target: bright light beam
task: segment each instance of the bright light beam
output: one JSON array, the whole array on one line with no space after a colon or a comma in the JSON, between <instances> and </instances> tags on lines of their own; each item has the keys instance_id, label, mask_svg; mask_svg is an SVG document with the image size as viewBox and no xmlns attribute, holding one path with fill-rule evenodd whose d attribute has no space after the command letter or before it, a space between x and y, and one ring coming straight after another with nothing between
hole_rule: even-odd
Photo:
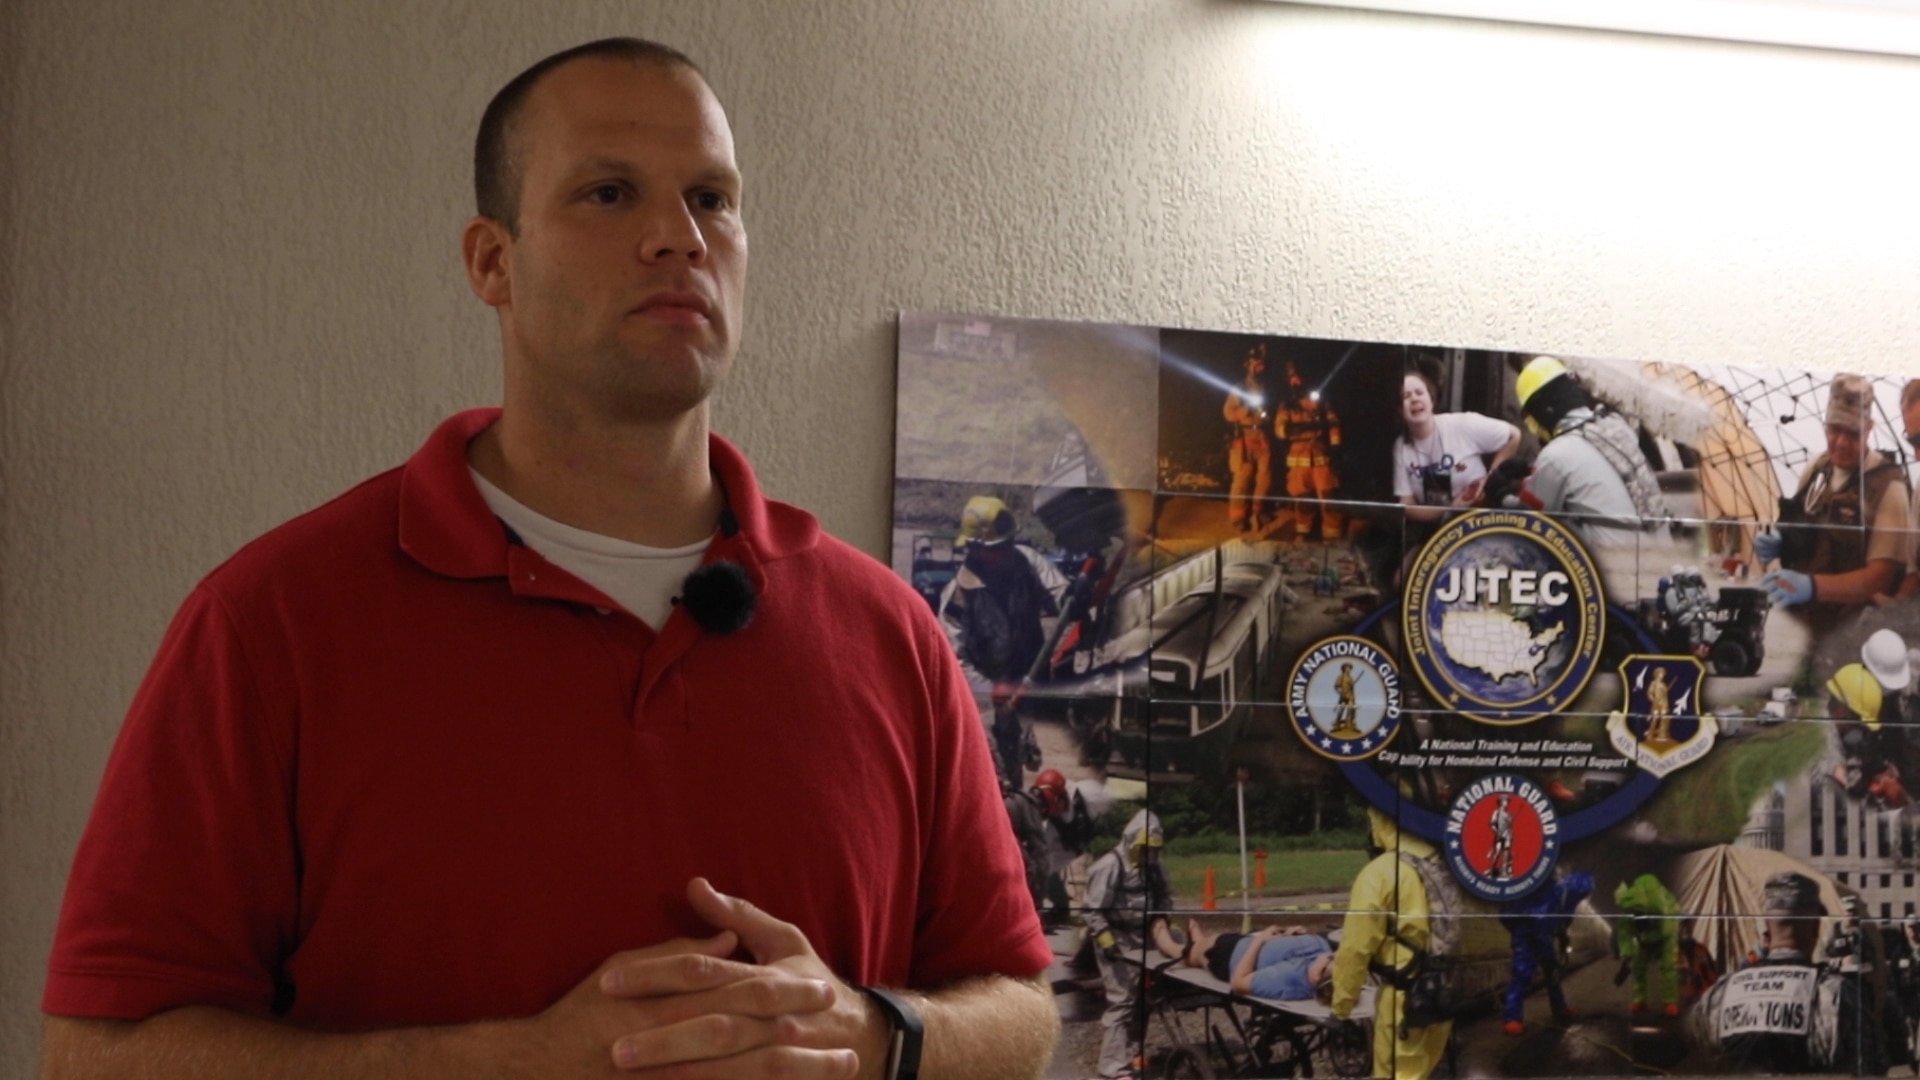
<instances>
[{"instance_id":1,"label":"bright light beam","mask_svg":"<svg viewBox=\"0 0 1920 1080\"><path fill-rule=\"evenodd\" d=\"M1322 391L1327 388L1359 347L1360 342L1354 342L1347 348L1333 368L1317 387L1311 390L1310 396L1315 402L1319 401Z\"/></svg>"},{"instance_id":2,"label":"bright light beam","mask_svg":"<svg viewBox=\"0 0 1920 1080\"><path fill-rule=\"evenodd\" d=\"M1162 350L1162 361L1207 385L1238 396L1252 407L1259 408L1264 406L1263 396L1249 391L1242 385L1231 383L1201 366L1172 352Z\"/></svg>"}]
</instances>

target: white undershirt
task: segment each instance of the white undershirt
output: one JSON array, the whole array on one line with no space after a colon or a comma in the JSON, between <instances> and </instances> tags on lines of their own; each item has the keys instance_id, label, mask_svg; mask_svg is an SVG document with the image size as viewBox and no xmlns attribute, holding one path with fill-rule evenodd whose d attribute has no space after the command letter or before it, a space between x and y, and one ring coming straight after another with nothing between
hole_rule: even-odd
<instances>
[{"instance_id":1,"label":"white undershirt","mask_svg":"<svg viewBox=\"0 0 1920 1080\"><path fill-rule=\"evenodd\" d=\"M700 565L712 537L678 548L651 547L575 528L537 513L506 494L470 467L469 472L488 507L536 553L596 588L654 629L663 627L672 610L672 599L681 593L685 577Z\"/></svg>"}]
</instances>

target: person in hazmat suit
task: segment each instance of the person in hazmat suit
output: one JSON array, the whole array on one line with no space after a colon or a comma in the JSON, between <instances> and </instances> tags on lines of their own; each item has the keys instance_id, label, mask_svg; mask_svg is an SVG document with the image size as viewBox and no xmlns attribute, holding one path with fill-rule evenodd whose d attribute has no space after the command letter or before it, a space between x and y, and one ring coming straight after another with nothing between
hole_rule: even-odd
<instances>
[{"instance_id":1,"label":"person in hazmat suit","mask_svg":"<svg viewBox=\"0 0 1920 1080\"><path fill-rule=\"evenodd\" d=\"M1103 1033L1098 1065L1101 1078L1136 1077L1134 1064L1142 1040L1140 1003L1148 950L1165 929L1166 914L1173 906L1170 880L1158 857L1166 840L1158 817L1143 808L1125 825L1118 844L1090 866L1086 896L1085 924L1094 944L1107 1004L1101 1019Z\"/></svg>"},{"instance_id":2,"label":"person in hazmat suit","mask_svg":"<svg viewBox=\"0 0 1920 1080\"><path fill-rule=\"evenodd\" d=\"M1433 956L1434 940L1432 889L1451 888L1454 907L1459 895L1433 844L1400 831L1393 819L1377 808L1369 808L1371 849L1378 852L1361 870L1354 883L1334 962L1332 1012L1337 1019L1349 1019L1371 974L1381 974L1374 1015L1372 1076L1404 1080L1425 1080L1443 1060L1452 1030L1452 1019L1432 1019L1411 1008L1421 973ZM1428 865L1438 872L1438 877L1426 872Z\"/></svg>"},{"instance_id":3,"label":"person in hazmat suit","mask_svg":"<svg viewBox=\"0 0 1920 1080\"><path fill-rule=\"evenodd\" d=\"M1615 903L1628 918L1616 927L1615 948L1622 962L1614 984L1624 983L1630 972L1633 982L1630 1011L1639 1014L1648 1008L1655 979L1666 1017L1679 1016L1679 905L1673 893L1653 874L1642 874L1631 882L1622 882L1614 893Z\"/></svg>"},{"instance_id":4,"label":"person in hazmat suit","mask_svg":"<svg viewBox=\"0 0 1920 1080\"><path fill-rule=\"evenodd\" d=\"M1536 971L1542 973L1553 1017L1564 1024L1575 1016L1563 992L1561 974L1562 947L1578 905L1593 892L1594 880L1588 873L1577 872L1555 879L1528 896L1507 905L1499 918L1511 936L1513 953L1509 980L1502 1001L1503 1030L1510 1035L1521 1035L1524 1030L1524 1001Z\"/></svg>"}]
</instances>

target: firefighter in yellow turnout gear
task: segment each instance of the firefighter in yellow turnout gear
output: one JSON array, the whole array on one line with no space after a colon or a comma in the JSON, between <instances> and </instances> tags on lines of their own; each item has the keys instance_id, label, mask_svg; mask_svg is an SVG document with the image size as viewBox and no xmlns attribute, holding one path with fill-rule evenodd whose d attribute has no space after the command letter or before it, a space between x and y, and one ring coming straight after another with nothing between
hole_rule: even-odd
<instances>
[{"instance_id":1,"label":"firefighter in yellow turnout gear","mask_svg":"<svg viewBox=\"0 0 1920 1080\"><path fill-rule=\"evenodd\" d=\"M1229 467L1231 477L1228 506L1230 524L1238 531L1259 530L1269 513L1266 502L1271 484L1271 448L1265 428L1269 417L1263 384L1266 351L1263 344L1249 351L1244 361L1245 377L1242 385L1230 391L1223 405L1223 417L1230 426Z\"/></svg>"},{"instance_id":2,"label":"firefighter in yellow turnout gear","mask_svg":"<svg viewBox=\"0 0 1920 1080\"><path fill-rule=\"evenodd\" d=\"M1274 422L1275 436L1286 445L1286 491L1291 500L1296 539L1303 542L1311 538L1316 510L1319 514L1321 539L1340 540L1345 519L1330 502L1335 498L1340 481L1334 469L1332 449L1342 446L1340 421L1330 406L1319 400L1317 392L1309 392L1296 368L1290 362L1286 369L1290 400L1277 411Z\"/></svg>"},{"instance_id":3,"label":"firefighter in yellow turnout gear","mask_svg":"<svg viewBox=\"0 0 1920 1080\"><path fill-rule=\"evenodd\" d=\"M1368 809L1373 845L1382 851L1361 870L1354 883L1333 970L1333 1014L1340 1019L1348 1018L1358 1003L1372 964L1405 971L1431 943L1430 904L1420 873L1402 863L1401 854L1422 860L1436 857L1436 849L1426 841L1402 834L1393 820L1378 809ZM1453 1027L1449 1020L1401 1031L1405 994L1383 980L1375 997L1372 1076L1404 1080L1425 1080L1442 1061Z\"/></svg>"}]
</instances>

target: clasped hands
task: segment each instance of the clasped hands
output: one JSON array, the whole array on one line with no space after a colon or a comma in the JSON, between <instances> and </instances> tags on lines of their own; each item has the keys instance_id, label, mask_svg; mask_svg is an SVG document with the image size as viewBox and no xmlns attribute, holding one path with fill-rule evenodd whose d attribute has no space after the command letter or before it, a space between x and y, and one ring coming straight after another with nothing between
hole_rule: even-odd
<instances>
[{"instance_id":1,"label":"clasped hands","mask_svg":"<svg viewBox=\"0 0 1920 1080\"><path fill-rule=\"evenodd\" d=\"M616 954L543 1014L526 1021L537 1038L543 1060L577 1069L579 1075L634 1075L650 1077L792 1077L847 1078L877 1074L889 1033L887 1022L865 996L838 979L818 957L802 931L743 900L721 895L703 877L690 881L686 895L696 914L720 931L708 938L680 938L647 948ZM743 947L754 962L729 959Z\"/></svg>"}]
</instances>

